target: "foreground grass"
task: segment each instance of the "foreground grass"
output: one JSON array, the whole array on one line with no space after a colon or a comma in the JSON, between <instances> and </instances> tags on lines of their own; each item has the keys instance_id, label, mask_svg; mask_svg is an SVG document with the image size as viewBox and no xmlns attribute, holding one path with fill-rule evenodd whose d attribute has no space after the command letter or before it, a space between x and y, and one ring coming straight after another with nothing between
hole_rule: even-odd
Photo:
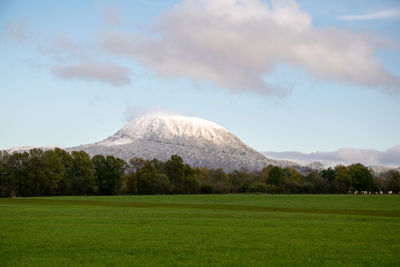
<instances>
[{"instance_id":1,"label":"foreground grass","mask_svg":"<svg viewBox=\"0 0 400 267\"><path fill-rule=\"evenodd\" d=\"M400 265L400 196L310 195L179 195L172 196L69 197L0 199L0 266L72 266L76 265L93 266L172 265L314 265L356 265L393 266Z\"/></svg>"}]
</instances>

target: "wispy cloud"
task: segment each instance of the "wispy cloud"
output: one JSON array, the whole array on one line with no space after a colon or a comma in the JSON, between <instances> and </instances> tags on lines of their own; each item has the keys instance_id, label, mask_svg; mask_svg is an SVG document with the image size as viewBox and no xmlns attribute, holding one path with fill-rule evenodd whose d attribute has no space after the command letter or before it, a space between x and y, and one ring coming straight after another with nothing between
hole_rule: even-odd
<instances>
[{"instance_id":1,"label":"wispy cloud","mask_svg":"<svg viewBox=\"0 0 400 267\"><path fill-rule=\"evenodd\" d=\"M318 161L326 165L349 164L356 163L360 163L371 166L385 165L390 166L400 166L400 144L385 151L380 151L372 149L343 148L332 152L320 152L320 151L311 153L291 152L264 152L264 155L276 159L283 159L303 163L308 163Z\"/></svg>"},{"instance_id":2,"label":"wispy cloud","mask_svg":"<svg viewBox=\"0 0 400 267\"><path fill-rule=\"evenodd\" d=\"M386 9L388 10L383 10L375 12L369 13L364 14L352 15L341 16L340 18L344 20L366 20L381 19L397 17L400 17L400 10L398 9Z\"/></svg>"},{"instance_id":3,"label":"wispy cloud","mask_svg":"<svg viewBox=\"0 0 400 267\"><path fill-rule=\"evenodd\" d=\"M108 62L83 62L78 64L72 65L63 65L54 67L53 70L59 77L66 79L78 79L91 81L93 80L107 83L116 86L122 86L130 83L130 70L127 68L114 63Z\"/></svg>"},{"instance_id":4,"label":"wispy cloud","mask_svg":"<svg viewBox=\"0 0 400 267\"><path fill-rule=\"evenodd\" d=\"M103 17L106 22L112 25L117 25L121 23L121 19L120 18L122 11L122 9L118 6L115 4L113 5L107 6L107 7L103 9Z\"/></svg>"},{"instance_id":5,"label":"wispy cloud","mask_svg":"<svg viewBox=\"0 0 400 267\"><path fill-rule=\"evenodd\" d=\"M38 51L44 55L49 56L53 59L59 62L77 61L77 60L81 61L86 60L95 52L95 48L89 44L77 42L72 39L68 33L62 33L49 40L43 41L38 41L37 46Z\"/></svg>"},{"instance_id":6,"label":"wispy cloud","mask_svg":"<svg viewBox=\"0 0 400 267\"><path fill-rule=\"evenodd\" d=\"M98 55L93 51L97 50L90 44L83 44L75 41L66 33L61 33L56 37L49 39L43 38L39 36L32 37L28 30L28 25L25 19L17 21L11 21L6 24L5 30L9 36L19 41L27 41L34 45L43 56L51 58L55 62L52 68L49 64L44 64L39 61L35 61L31 58L24 61L30 66L39 69L44 67L47 68L59 77L65 79L77 79L89 81L96 81L108 84L114 86L123 86L131 83L131 72L129 68L120 65L111 61L94 60Z\"/></svg>"},{"instance_id":7,"label":"wispy cloud","mask_svg":"<svg viewBox=\"0 0 400 267\"><path fill-rule=\"evenodd\" d=\"M118 56L133 58L162 77L171 78L188 78L210 81L221 87L234 91L248 91L266 95L285 95L289 89L281 85L271 84L265 81L265 76L273 74L277 64L283 62L295 67L302 67L315 76L330 81L350 83L385 91L400 93L400 80L387 71L375 54L375 47L366 36L339 29L322 29L313 27L310 15L303 11L295 1L272 1L271 6L260 0L243 1L235 0L183 0L173 8L163 13L152 31L142 34L131 32L111 31L101 37L100 44L105 51Z\"/></svg>"},{"instance_id":8,"label":"wispy cloud","mask_svg":"<svg viewBox=\"0 0 400 267\"><path fill-rule=\"evenodd\" d=\"M131 105L129 106L128 106L125 112L125 119L126 121L130 121L138 117L151 114L163 114L178 115L178 113L164 108L158 107L148 107L137 105Z\"/></svg>"},{"instance_id":9,"label":"wispy cloud","mask_svg":"<svg viewBox=\"0 0 400 267\"><path fill-rule=\"evenodd\" d=\"M18 41L25 41L30 38L30 35L28 29L28 24L27 20L19 20L17 21L9 21L5 26L5 30L9 37L10 37Z\"/></svg>"}]
</instances>

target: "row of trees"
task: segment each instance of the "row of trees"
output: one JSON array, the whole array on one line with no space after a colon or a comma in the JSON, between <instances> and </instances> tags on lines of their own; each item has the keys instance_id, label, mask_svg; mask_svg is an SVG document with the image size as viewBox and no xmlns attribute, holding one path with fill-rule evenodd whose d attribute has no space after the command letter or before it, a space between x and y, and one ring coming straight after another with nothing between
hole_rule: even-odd
<instances>
[{"instance_id":1,"label":"row of trees","mask_svg":"<svg viewBox=\"0 0 400 267\"><path fill-rule=\"evenodd\" d=\"M290 167L282 168L275 166L269 166L257 173L240 170L227 174L221 169L194 168L184 163L181 157L174 155L167 161L163 162L156 159L146 160L139 158L133 158L128 163L121 159L111 156L96 155L92 159L85 151L75 151L70 153L64 150L57 148L53 150L32 149L28 152L11 154L0 151L0 197L19 196L94 195L139 194L175 194L216 193L244 193L249 192L272 193L346 193L350 191L400 191L400 173L396 171L390 171L375 177L369 169L361 164L355 164L348 166L338 166L320 171L314 171L302 176L296 169Z\"/></svg>"}]
</instances>

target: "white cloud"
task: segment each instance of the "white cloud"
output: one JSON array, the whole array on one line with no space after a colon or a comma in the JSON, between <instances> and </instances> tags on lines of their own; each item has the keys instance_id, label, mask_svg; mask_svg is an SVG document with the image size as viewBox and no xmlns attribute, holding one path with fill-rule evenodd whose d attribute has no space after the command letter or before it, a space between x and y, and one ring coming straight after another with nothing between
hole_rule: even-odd
<instances>
[{"instance_id":1,"label":"white cloud","mask_svg":"<svg viewBox=\"0 0 400 267\"><path fill-rule=\"evenodd\" d=\"M277 63L286 63L295 67L305 68L312 74L325 80L357 84L363 86L398 93L400 89L399 78L390 74L375 55L375 49L366 36L334 28L320 29L313 27L310 15L300 9L299 5L293 1L273 1L271 6L260 0L184 0L173 8L164 12L151 33L138 34L130 32L111 31L103 35L100 41L103 49L115 55L131 57L163 77L174 78L188 77L194 79L211 81L221 87L236 91L249 91L270 95L284 95L289 89L268 83L262 78L273 73Z\"/></svg>"},{"instance_id":2,"label":"white cloud","mask_svg":"<svg viewBox=\"0 0 400 267\"><path fill-rule=\"evenodd\" d=\"M120 86L130 84L130 70L127 68L114 63L108 62L84 62L77 64L64 66L57 66L52 69L56 74L62 78L67 79L75 79L90 80L94 80L107 83L116 86Z\"/></svg>"},{"instance_id":3,"label":"white cloud","mask_svg":"<svg viewBox=\"0 0 400 267\"><path fill-rule=\"evenodd\" d=\"M364 14L354 15L350 15L342 16L339 18L346 20L363 20L382 19L395 17L399 17L400 15L400 10L396 9L386 9L388 10L383 10L375 12Z\"/></svg>"},{"instance_id":4,"label":"white cloud","mask_svg":"<svg viewBox=\"0 0 400 267\"><path fill-rule=\"evenodd\" d=\"M343 148L333 152L315 152L311 153L291 152L263 152L268 157L279 159L283 159L295 161L302 163L308 163L318 161L326 165L361 163L365 165L372 166L384 165L387 166L400 166L400 144L385 151L380 151L372 149Z\"/></svg>"}]
</instances>

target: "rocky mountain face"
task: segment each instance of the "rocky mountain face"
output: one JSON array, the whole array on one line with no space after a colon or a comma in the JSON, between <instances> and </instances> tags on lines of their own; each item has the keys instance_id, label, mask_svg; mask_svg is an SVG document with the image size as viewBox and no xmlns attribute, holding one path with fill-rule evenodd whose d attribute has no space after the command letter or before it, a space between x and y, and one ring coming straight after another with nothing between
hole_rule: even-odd
<instances>
[{"instance_id":1,"label":"rocky mountain face","mask_svg":"<svg viewBox=\"0 0 400 267\"><path fill-rule=\"evenodd\" d=\"M163 114L151 114L133 120L120 130L113 135L97 143L68 148L69 151L76 150L83 150L92 156L96 154L111 155L119 157L127 161L134 157L140 157L146 159L151 159L156 158L160 160L165 161L169 159L171 155L176 154L182 157L185 162L195 167L205 167L214 169L221 168L228 172L236 170L245 169L251 171L260 170L264 167L270 164L282 166L294 165L291 162L270 160L244 143L238 138L222 127L212 122L197 118Z\"/></svg>"}]
</instances>

